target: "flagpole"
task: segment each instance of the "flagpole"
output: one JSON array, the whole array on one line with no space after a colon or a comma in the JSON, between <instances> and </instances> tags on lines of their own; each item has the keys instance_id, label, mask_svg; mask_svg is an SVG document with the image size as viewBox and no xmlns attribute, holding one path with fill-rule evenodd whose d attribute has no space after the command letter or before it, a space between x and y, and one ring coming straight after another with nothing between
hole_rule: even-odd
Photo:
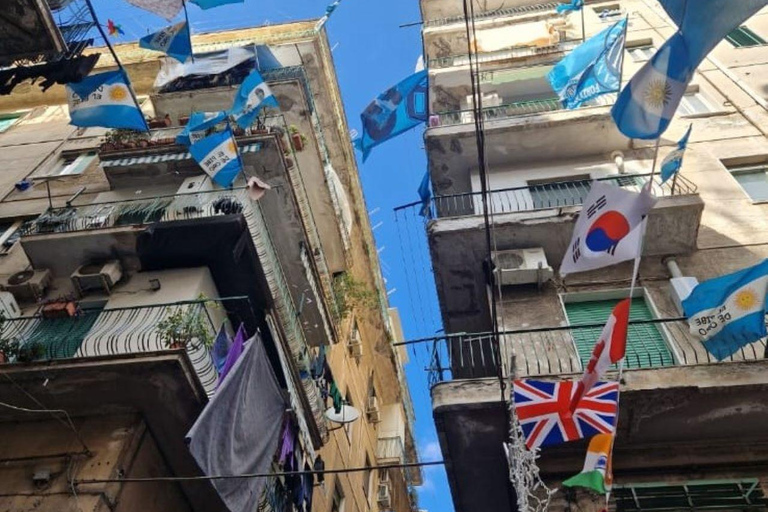
<instances>
[{"instance_id":1,"label":"flagpole","mask_svg":"<svg viewBox=\"0 0 768 512\"><path fill-rule=\"evenodd\" d=\"M586 38L585 23L585 19L584 12L585 8L583 4L582 6L581 11L581 18L582 38L582 42L585 42Z\"/></svg>"},{"instance_id":2,"label":"flagpole","mask_svg":"<svg viewBox=\"0 0 768 512\"><path fill-rule=\"evenodd\" d=\"M240 173L245 174L245 169L243 160L238 147L237 142L236 136L231 126L229 115L226 119L227 128L230 133L235 145L235 149L240 167ZM231 185L230 183L230 189L234 188L233 187L234 179Z\"/></svg>"},{"instance_id":3,"label":"flagpole","mask_svg":"<svg viewBox=\"0 0 768 512\"><path fill-rule=\"evenodd\" d=\"M126 84L130 94L139 112L142 111L137 98L131 86L126 72L107 36L102 25L100 24L94 8L93 7L91 0L85 0L85 3L94 22L107 47L116 63L119 69L123 74L128 83ZM151 132L148 124L142 113L142 119L145 125L145 129L148 134Z\"/></svg>"},{"instance_id":4,"label":"flagpole","mask_svg":"<svg viewBox=\"0 0 768 512\"><path fill-rule=\"evenodd\" d=\"M191 24L190 24L188 12L186 0L182 0L182 4L184 12L188 35L191 54L191 60L194 65L194 61L195 63L194 57L194 53L191 36Z\"/></svg>"}]
</instances>

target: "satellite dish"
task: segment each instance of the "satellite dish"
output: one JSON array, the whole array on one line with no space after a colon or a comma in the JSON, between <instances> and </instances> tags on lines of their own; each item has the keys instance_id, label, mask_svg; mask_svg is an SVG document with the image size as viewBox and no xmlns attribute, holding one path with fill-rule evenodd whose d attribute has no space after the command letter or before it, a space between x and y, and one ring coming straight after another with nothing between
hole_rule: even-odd
<instances>
[{"instance_id":1,"label":"satellite dish","mask_svg":"<svg viewBox=\"0 0 768 512\"><path fill-rule=\"evenodd\" d=\"M332 407L325 412L325 417L330 421L335 423L346 424L356 421L360 416L360 411L349 405L343 405L339 413Z\"/></svg>"}]
</instances>

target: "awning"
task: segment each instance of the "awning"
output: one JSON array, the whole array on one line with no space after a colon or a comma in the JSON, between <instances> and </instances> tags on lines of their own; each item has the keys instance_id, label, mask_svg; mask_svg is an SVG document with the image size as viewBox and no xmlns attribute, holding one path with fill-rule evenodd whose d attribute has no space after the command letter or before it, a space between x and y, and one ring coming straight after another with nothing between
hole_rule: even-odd
<instances>
[{"instance_id":1,"label":"awning","mask_svg":"<svg viewBox=\"0 0 768 512\"><path fill-rule=\"evenodd\" d=\"M191 160L193 156L188 152L177 152L171 153L146 155L110 160L101 160L101 164L102 168L115 167L124 167L128 166L176 161ZM263 143L252 143L239 148L241 154L250 153L255 153L261 150Z\"/></svg>"}]
</instances>

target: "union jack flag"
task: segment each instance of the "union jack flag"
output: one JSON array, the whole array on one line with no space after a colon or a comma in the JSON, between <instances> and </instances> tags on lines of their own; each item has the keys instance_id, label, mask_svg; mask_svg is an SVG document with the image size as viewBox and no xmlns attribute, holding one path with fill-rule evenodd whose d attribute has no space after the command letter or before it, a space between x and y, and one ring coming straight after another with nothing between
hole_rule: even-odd
<instances>
[{"instance_id":1,"label":"union jack flag","mask_svg":"<svg viewBox=\"0 0 768 512\"><path fill-rule=\"evenodd\" d=\"M579 402L575 411L571 414L569 405L576 388L576 383L571 381L547 382L526 379L513 381L514 404L517 416L526 439L526 446L530 449L542 446L549 446L593 436L597 434L614 432L619 386L618 382L597 382L594 386Z\"/></svg>"}]
</instances>

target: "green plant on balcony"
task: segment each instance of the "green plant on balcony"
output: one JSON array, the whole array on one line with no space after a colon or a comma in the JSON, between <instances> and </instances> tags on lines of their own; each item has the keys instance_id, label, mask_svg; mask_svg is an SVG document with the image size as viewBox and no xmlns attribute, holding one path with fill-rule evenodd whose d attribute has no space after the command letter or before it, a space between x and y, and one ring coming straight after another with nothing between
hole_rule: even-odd
<instances>
[{"instance_id":1,"label":"green plant on balcony","mask_svg":"<svg viewBox=\"0 0 768 512\"><path fill-rule=\"evenodd\" d=\"M206 321L203 305L198 307L167 308L168 315L161 321L157 325L161 340L167 349L181 349L190 346L194 348L203 347L210 348L214 342L214 336Z\"/></svg>"},{"instance_id":2,"label":"green plant on balcony","mask_svg":"<svg viewBox=\"0 0 768 512\"><path fill-rule=\"evenodd\" d=\"M12 339L11 340L5 339L0 339L0 364L5 364L11 360L15 360L18 356L20 347L18 340Z\"/></svg>"},{"instance_id":3,"label":"green plant on balcony","mask_svg":"<svg viewBox=\"0 0 768 512\"><path fill-rule=\"evenodd\" d=\"M365 308L372 309L378 307L378 298L377 294L363 283L355 279L349 272L344 272L334 276L332 287L337 308L340 317L345 318L354 308Z\"/></svg>"},{"instance_id":4,"label":"green plant on balcony","mask_svg":"<svg viewBox=\"0 0 768 512\"><path fill-rule=\"evenodd\" d=\"M130 149L138 147L147 147L149 144L149 136L145 133L127 129L113 129L106 133L104 141L101 147L102 151L112 151L124 149Z\"/></svg>"},{"instance_id":5,"label":"green plant on balcony","mask_svg":"<svg viewBox=\"0 0 768 512\"><path fill-rule=\"evenodd\" d=\"M43 358L46 354L46 347L42 344L38 342L29 342L20 345L16 358L16 362L32 362Z\"/></svg>"},{"instance_id":6,"label":"green plant on balcony","mask_svg":"<svg viewBox=\"0 0 768 512\"><path fill-rule=\"evenodd\" d=\"M288 128L293 149L298 152L303 150L307 143L307 139L306 136L299 132L298 128L294 125L292 125Z\"/></svg>"}]
</instances>

